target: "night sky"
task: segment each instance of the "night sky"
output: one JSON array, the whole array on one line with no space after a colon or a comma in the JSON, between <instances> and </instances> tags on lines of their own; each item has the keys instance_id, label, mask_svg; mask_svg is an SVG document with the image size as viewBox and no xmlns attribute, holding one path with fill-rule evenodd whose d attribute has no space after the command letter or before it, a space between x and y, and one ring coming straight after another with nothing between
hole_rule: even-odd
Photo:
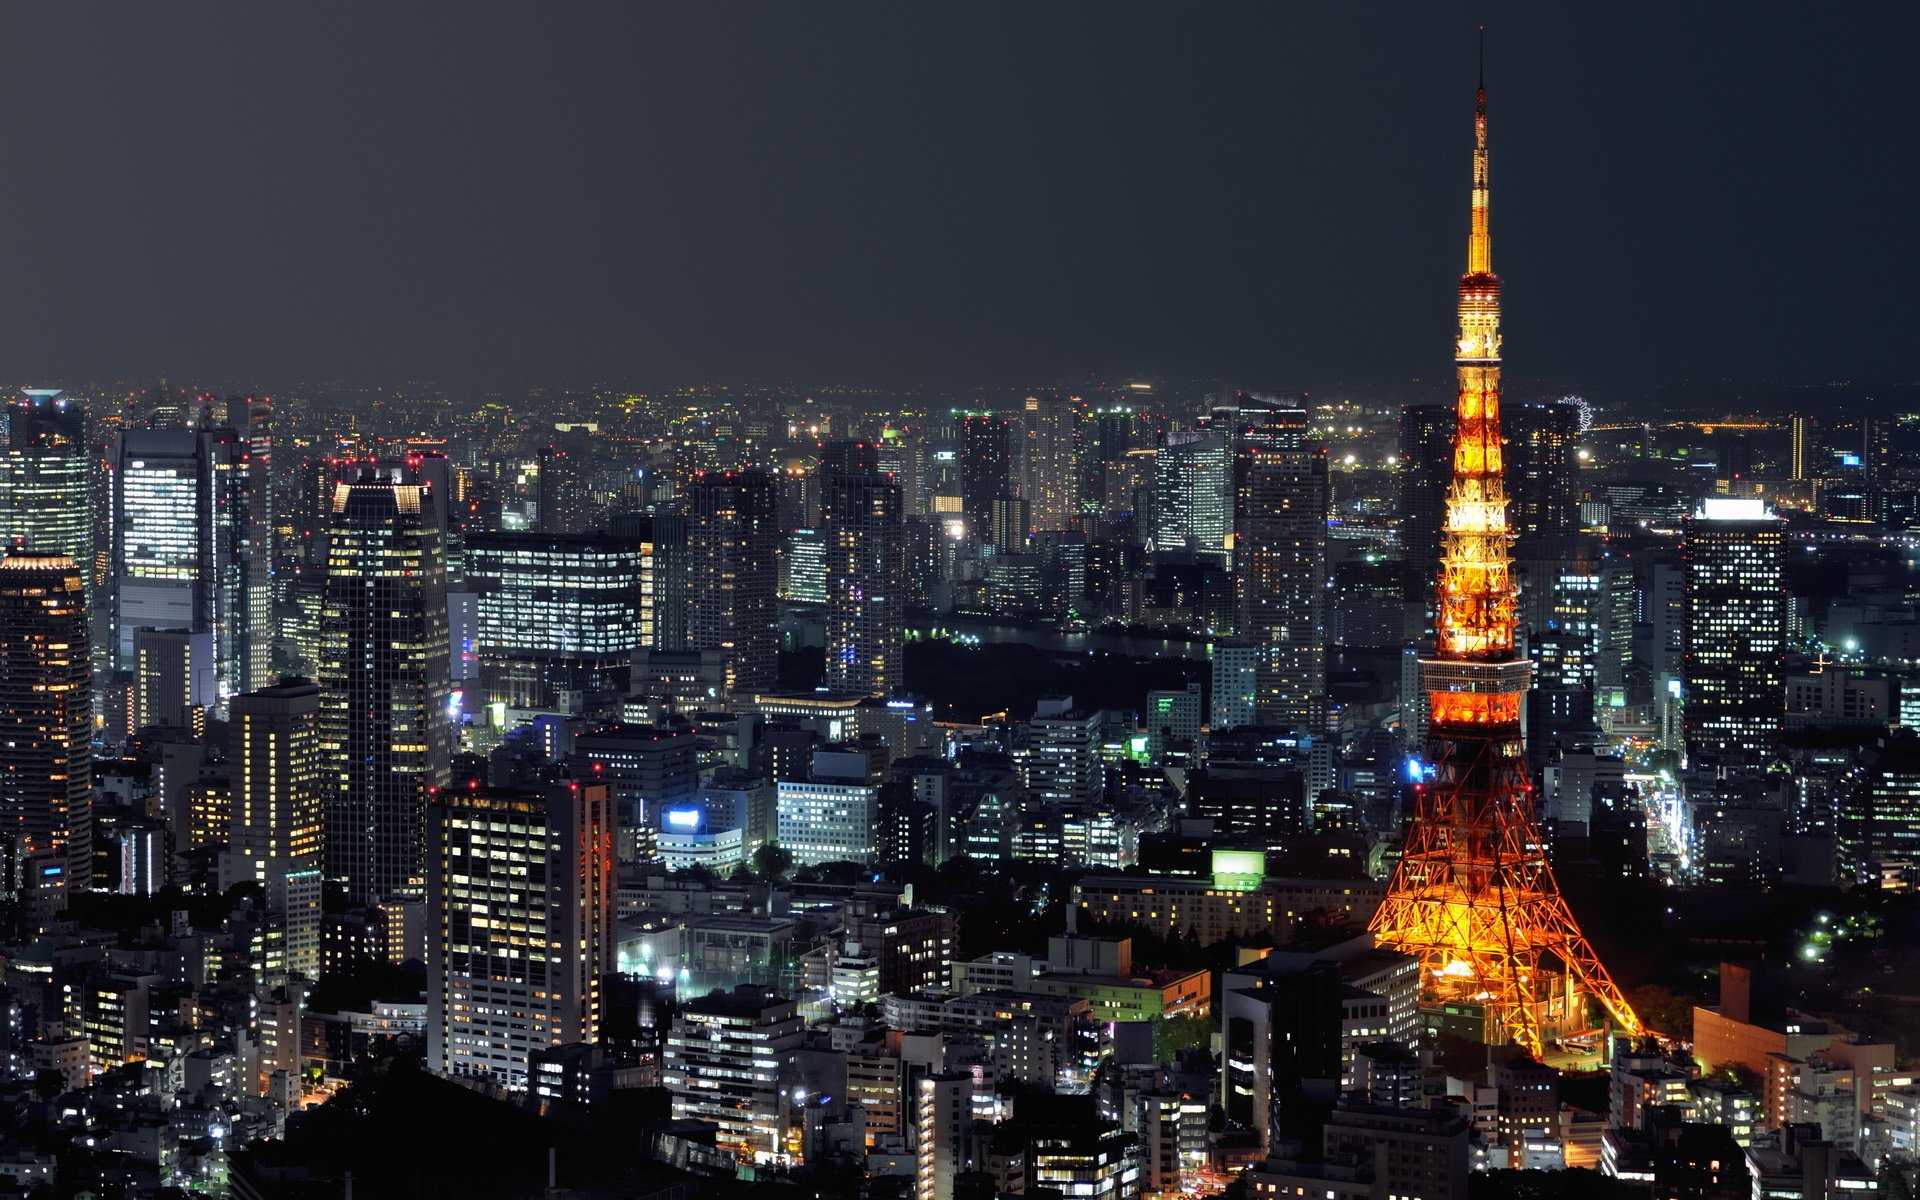
<instances>
[{"instance_id":1,"label":"night sky","mask_svg":"<svg viewBox=\"0 0 1920 1200\"><path fill-rule=\"evenodd\" d=\"M1225 377L1264 387L1402 386L1447 375L1453 281L1464 259L1476 24L1488 25L1496 268L1507 280L1507 357L1517 373L1631 390L1687 377L1915 379L1920 6L1780 4L1262 4L424 3L12 5L0 10L1 358L7 377L507 382L870 381L941 386L1122 376Z\"/></svg>"}]
</instances>

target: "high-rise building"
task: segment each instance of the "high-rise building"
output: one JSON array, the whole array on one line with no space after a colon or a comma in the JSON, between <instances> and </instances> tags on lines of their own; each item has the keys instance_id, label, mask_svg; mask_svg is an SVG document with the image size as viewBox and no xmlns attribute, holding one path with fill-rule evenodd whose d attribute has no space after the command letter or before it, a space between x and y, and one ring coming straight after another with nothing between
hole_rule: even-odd
<instances>
[{"instance_id":1,"label":"high-rise building","mask_svg":"<svg viewBox=\"0 0 1920 1200\"><path fill-rule=\"evenodd\" d=\"M0 456L0 537L5 544L38 553L67 555L89 575L93 557L93 506L90 492L95 473L85 408L56 389L28 388L7 408L6 449Z\"/></svg>"},{"instance_id":2,"label":"high-rise building","mask_svg":"<svg viewBox=\"0 0 1920 1200\"><path fill-rule=\"evenodd\" d=\"M826 545L826 681L834 691L888 697L898 695L903 686L905 572L902 497L900 486L880 470L874 445L848 442L830 448L823 465L822 524Z\"/></svg>"},{"instance_id":3,"label":"high-rise building","mask_svg":"<svg viewBox=\"0 0 1920 1200\"><path fill-rule=\"evenodd\" d=\"M973 1127L973 1103L974 1081L971 1071L955 1071L923 1075L914 1086L913 1110L916 1162L914 1200L955 1200L957 1178L967 1169L969 1160L967 1152Z\"/></svg>"},{"instance_id":4,"label":"high-rise building","mask_svg":"<svg viewBox=\"0 0 1920 1200\"><path fill-rule=\"evenodd\" d=\"M121 671L134 671L134 631L142 627L212 633L216 703L256 683L262 686L271 642L269 564L271 549L264 470L251 458L251 440L233 429L125 430L116 440L111 459L113 555L111 576L114 667Z\"/></svg>"},{"instance_id":5,"label":"high-rise building","mask_svg":"<svg viewBox=\"0 0 1920 1200\"><path fill-rule=\"evenodd\" d=\"M1789 419L1790 437L1788 478L1793 481L1804 481L1810 478L1813 467L1813 440L1815 429L1813 418L1796 414Z\"/></svg>"},{"instance_id":6,"label":"high-rise building","mask_svg":"<svg viewBox=\"0 0 1920 1200\"><path fill-rule=\"evenodd\" d=\"M276 626L274 619L273 574L274 532L272 458L272 404L265 396L232 396L212 406L218 428L232 431L234 447L228 468L237 478L225 491L234 499L230 518L239 566L241 597L237 607L234 653L236 663L231 685L237 691L255 690L275 683L271 665Z\"/></svg>"},{"instance_id":7,"label":"high-rise building","mask_svg":"<svg viewBox=\"0 0 1920 1200\"><path fill-rule=\"evenodd\" d=\"M774 488L767 474L753 470L741 472L702 472L689 484L688 541L690 552L690 636L693 649L725 651L728 665L728 691L742 692L771 687L777 676L777 594L779 538Z\"/></svg>"},{"instance_id":8,"label":"high-rise building","mask_svg":"<svg viewBox=\"0 0 1920 1200\"><path fill-rule=\"evenodd\" d=\"M1452 477L1452 455L1456 416L1453 407L1442 405L1410 405L1403 409L1398 459L1400 486L1400 542L1404 558L1405 582L1403 598L1410 603L1431 603L1433 599L1432 564L1438 559L1447 491Z\"/></svg>"},{"instance_id":9,"label":"high-rise building","mask_svg":"<svg viewBox=\"0 0 1920 1200\"><path fill-rule=\"evenodd\" d=\"M206 711L215 703L214 657L212 633L175 629L142 628L134 631L133 730L162 727L189 731L197 736L205 732Z\"/></svg>"},{"instance_id":10,"label":"high-rise building","mask_svg":"<svg viewBox=\"0 0 1920 1200\"><path fill-rule=\"evenodd\" d=\"M1077 397L1051 395L1025 399L1020 417L1023 451L1021 494L1031 505L1032 528L1041 531L1064 530L1080 515L1085 482L1083 429L1087 406Z\"/></svg>"},{"instance_id":11,"label":"high-rise building","mask_svg":"<svg viewBox=\"0 0 1920 1200\"><path fill-rule=\"evenodd\" d=\"M1255 720L1257 724L1289 726L1304 732L1320 733L1326 725L1326 616L1328 575L1328 519L1331 501L1325 448L1263 441L1242 444L1237 452L1234 555L1239 639L1256 647L1261 657L1256 669Z\"/></svg>"},{"instance_id":12,"label":"high-rise building","mask_svg":"<svg viewBox=\"0 0 1920 1200\"><path fill-rule=\"evenodd\" d=\"M1456 435L1440 552L1433 656L1418 664L1427 701L1428 758L1435 778L1415 790L1414 815L1386 898L1369 925L1379 943L1418 960L1424 1002L1477 1022L1488 1044L1518 1043L1538 1058L1545 1045L1591 1031L1597 1005L1631 1036L1641 1024L1579 929L1546 858L1526 766L1522 712L1531 666L1520 650L1501 419L1501 282L1491 269L1486 92L1477 90L1468 267L1458 286Z\"/></svg>"},{"instance_id":13,"label":"high-rise building","mask_svg":"<svg viewBox=\"0 0 1920 1200\"><path fill-rule=\"evenodd\" d=\"M1515 536L1517 556L1525 558L1540 553L1539 547L1558 546L1578 533L1580 491L1577 480L1578 461L1574 444L1579 431L1581 409L1568 403L1509 405L1503 418L1506 434L1505 463L1509 489L1509 527Z\"/></svg>"},{"instance_id":14,"label":"high-rise building","mask_svg":"<svg viewBox=\"0 0 1920 1200\"><path fill-rule=\"evenodd\" d=\"M1871 887L1888 886L1909 889L1915 885L1915 864L1920 862L1920 735L1905 729L1881 736L1876 743L1857 752L1854 766L1838 799L1835 828L1840 883Z\"/></svg>"},{"instance_id":15,"label":"high-rise building","mask_svg":"<svg viewBox=\"0 0 1920 1200\"><path fill-rule=\"evenodd\" d=\"M640 579L638 616L640 645L651 649L678 652L691 648L690 600L691 564L687 517L676 513L615 519L615 535L637 542L640 556Z\"/></svg>"},{"instance_id":16,"label":"high-rise building","mask_svg":"<svg viewBox=\"0 0 1920 1200\"><path fill-rule=\"evenodd\" d=\"M0 561L0 681L0 837L7 838L4 888L10 891L21 878L52 909L66 889L86 889L92 880L92 726L91 675L86 604L80 569L69 556L19 552Z\"/></svg>"},{"instance_id":17,"label":"high-rise building","mask_svg":"<svg viewBox=\"0 0 1920 1200\"><path fill-rule=\"evenodd\" d=\"M988 526L983 536L994 548L997 556L1026 554L1031 535L1031 515L1029 501L1016 497L997 498L992 502Z\"/></svg>"},{"instance_id":18,"label":"high-rise building","mask_svg":"<svg viewBox=\"0 0 1920 1200\"><path fill-rule=\"evenodd\" d=\"M1171 434L1156 456L1154 471L1154 519L1153 550L1171 561L1208 561L1225 565L1228 556L1227 543L1233 520L1233 493L1229 447L1219 434L1209 431L1190 431Z\"/></svg>"},{"instance_id":19,"label":"high-rise building","mask_svg":"<svg viewBox=\"0 0 1920 1200\"><path fill-rule=\"evenodd\" d=\"M827 598L827 552L826 535L821 528L801 527L787 531L781 563L780 595L783 600L798 604L825 605Z\"/></svg>"},{"instance_id":20,"label":"high-rise building","mask_svg":"<svg viewBox=\"0 0 1920 1200\"><path fill-rule=\"evenodd\" d=\"M518 708L573 711L592 696L625 696L630 682L633 652L641 648L642 550L632 539L586 534L483 532L467 538L468 581L477 594L475 648L480 678L490 700Z\"/></svg>"},{"instance_id":21,"label":"high-rise building","mask_svg":"<svg viewBox=\"0 0 1920 1200\"><path fill-rule=\"evenodd\" d=\"M716 1145L748 1162L771 1162L784 1153L783 1135L791 1092L784 1085L792 1076L805 1033L796 1002L751 985L740 985L731 993L718 992L686 1002L675 1015L662 1054L662 1083L671 1096L673 1119L705 1121L716 1126Z\"/></svg>"},{"instance_id":22,"label":"high-rise building","mask_svg":"<svg viewBox=\"0 0 1920 1200\"><path fill-rule=\"evenodd\" d=\"M428 926L433 947L428 963L428 1063L447 1074L479 1077L516 1091L527 1087L529 1055L548 1046L598 1041L605 1012L602 978L613 969L613 913L616 893L613 802L606 782L570 781L528 791L453 790L437 795L426 812L431 878L428 894Z\"/></svg>"},{"instance_id":23,"label":"high-rise building","mask_svg":"<svg viewBox=\"0 0 1920 1200\"><path fill-rule=\"evenodd\" d=\"M356 903L422 895L424 867L423 824L427 795L448 782L452 749L445 565L434 496L428 486L408 481L403 466L362 467L353 480L337 483L331 508L319 673L321 750L327 778L324 814L326 871Z\"/></svg>"},{"instance_id":24,"label":"high-rise building","mask_svg":"<svg viewBox=\"0 0 1920 1200\"><path fill-rule=\"evenodd\" d=\"M1260 666L1265 656L1261 648L1242 642L1215 642L1211 654L1211 697L1209 727L1214 731L1254 724Z\"/></svg>"},{"instance_id":25,"label":"high-rise building","mask_svg":"<svg viewBox=\"0 0 1920 1200\"><path fill-rule=\"evenodd\" d=\"M963 511L970 533L985 539L991 526L993 501L1015 495L1010 421L993 413L968 413L962 421L959 457Z\"/></svg>"},{"instance_id":26,"label":"high-rise building","mask_svg":"<svg viewBox=\"0 0 1920 1200\"><path fill-rule=\"evenodd\" d=\"M323 772L319 733L320 687L305 679L285 679L272 686L235 696L230 703L230 737L232 753L231 831L221 870L222 890L249 879L263 884L269 909L283 914L288 971L317 980L321 966L320 925L322 894Z\"/></svg>"},{"instance_id":27,"label":"high-rise building","mask_svg":"<svg viewBox=\"0 0 1920 1200\"><path fill-rule=\"evenodd\" d=\"M1860 418L1860 455L1863 477L1867 483L1877 483L1884 479L1893 461L1891 439L1892 421L1886 417L1868 416Z\"/></svg>"},{"instance_id":28,"label":"high-rise building","mask_svg":"<svg viewBox=\"0 0 1920 1200\"><path fill-rule=\"evenodd\" d=\"M543 534L578 534L593 528L593 514L578 455L550 446L540 450L538 455L535 529Z\"/></svg>"},{"instance_id":29,"label":"high-rise building","mask_svg":"<svg viewBox=\"0 0 1920 1200\"><path fill-rule=\"evenodd\" d=\"M1708 497L1684 523L1683 552L1686 586L1683 716L1687 754L1715 758L1769 753L1783 725L1785 705L1784 660L1787 610L1783 523L1759 500Z\"/></svg>"}]
</instances>

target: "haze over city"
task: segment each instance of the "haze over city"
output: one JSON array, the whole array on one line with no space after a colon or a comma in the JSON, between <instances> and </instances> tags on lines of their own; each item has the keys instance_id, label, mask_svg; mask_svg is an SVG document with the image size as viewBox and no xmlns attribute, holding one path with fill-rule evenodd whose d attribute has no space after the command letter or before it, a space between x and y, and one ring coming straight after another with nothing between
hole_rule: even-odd
<instances>
[{"instance_id":1,"label":"haze over city","mask_svg":"<svg viewBox=\"0 0 1920 1200\"><path fill-rule=\"evenodd\" d=\"M1786 3L1545 9L1533 5L1257 6L1177 13L1160 6L526 5L483 3L280 7L174 4L101 14L69 5L15 6L4 15L1 156L14 180L0 265L14 285L0 310L0 358L45 380L188 379L263 389L321 380L500 386L880 383L926 388L1061 384L1141 374L1286 388L1449 386L1433 365L1462 205L1449 173L1463 142L1442 95L1470 74L1476 25L1487 24L1498 120L1501 248L1529 302L1513 312L1516 377L1579 392L1605 385L1626 399L1684 379L1912 381L1908 284L1917 249L1909 212L1912 10L1875 4L1824 14Z\"/></svg>"}]
</instances>

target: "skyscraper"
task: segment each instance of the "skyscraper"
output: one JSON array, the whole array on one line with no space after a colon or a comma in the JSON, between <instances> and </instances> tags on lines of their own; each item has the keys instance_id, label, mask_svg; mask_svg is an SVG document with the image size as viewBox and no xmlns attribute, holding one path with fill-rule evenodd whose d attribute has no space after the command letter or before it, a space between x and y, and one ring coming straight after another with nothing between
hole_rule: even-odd
<instances>
[{"instance_id":1,"label":"skyscraper","mask_svg":"<svg viewBox=\"0 0 1920 1200\"><path fill-rule=\"evenodd\" d=\"M539 450L536 505L536 531L549 534L583 533L594 526L579 455L550 446Z\"/></svg>"},{"instance_id":2,"label":"skyscraper","mask_svg":"<svg viewBox=\"0 0 1920 1200\"><path fill-rule=\"evenodd\" d=\"M28 388L7 409L6 451L0 457L0 535L6 545L24 548L38 554L58 554L70 557L85 575L90 571L93 554L93 511L91 492L95 464L89 441L86 409L54 389Z\"/></svg>"},{"instance_id":3,"label":"skyscraper","mask_svg":"<svg viewBox=\"0 0 1920 1200\"><path fill-rule=\"evenodd\" d=\"M8 889L30 869L27 885L52 909L66 889L86 889L92 880L91 670L85 596L80 570L69 556L19 552L0 561L0 681L0 838L4 838Z\"/></svg>"},{"instance_id":4,"label":"skyscraper","mask_svg":"<svg viewBox=\"0 0 1920 1200\"><path fill-rule=\"evenodd\" d=\"M1579 532L1579 492L1574 442L1579 430L1580 410L1572 404L1535 404L1510 405L1504 419L1506 438L1505 463L1510 489L1509 527L1514 533L1518 557L1539 556L1546 547L1562 548Z\"/></svg>"},{"instance_id":5,"label":"skyscraper","mask_svg":"<svg viewBox=\"0 0 1920 1200\"><path fill-rule=\"evenodd\" d=\"M1386 899L1370 922L1378 943L1419 960L1423 1001L1477 1017L1488 1044L1518 1043L1538 1058L1548 1043L1589 1033L1596 1002L1630 1035L1641 1031L1638 1019L1597 958L1566 905L1546 856L1526 770L1522 710L1531 671L1517 644L1517 607L1501 428L1501 282L1491 268L1486 93L1482 86L1476 96L1474 168L1468 262L1458 290L1457 398L1452 480L1447 497L1437 593L1434 657L1420 662L1434 779L1416 790L1413 817Z\"/></svg>"},{"instance_id":6,"label":"skyscraper","mask_svg":"<svg viewBox=\"0 0 1920 1200\"><path fill-rule=\"evenodd\" d=\"M904 532L901 488L880 470L876 447L866 443L841 443L829 448L823 463L822 524L826 545L826 679L833 690L887 697L899 694L903 684Z\"/></svg>"},{"instance_id":7,"label":"skyscraper","mask_svg":"<svg viewBox=\"0 0 1920 1200\"><path fill-rule=\"evenodd\" d=\"M1233 524L1233 492L1229 447L1224 437L1212 431L1190 431L1171 434L1156 456L1154 475L1154 552L1170 561L1203 561L1226 565L1227 539Z\"/></svg>"},{"instance_id":8,"label":"skyscraper","mask_svg":"<svg viewBox=\"0 0 1920 1200\"><path fill-rule=\"evenodd\" d=\"M526 1088L529 1055L547 1046L598 1041L604 1014L602 980L613 968L613 913L617 886L613 853L615 819L609 785L600 781L569 781L527 791L451 791L437 795L426 813L431 875L427 901L431 951L428 963L428 1064L449 1074L481 1077L514 1091Z\"/></svg>"},{"instance_id":9,"label":"skyscraper","mask_svg":"<svg viewBox=\"0 0 1920 1200\"><path fill-rule=\"evenodd\" d=\"M1758 500L1708 497L1684 523L1683 550L1686 590L1682 711L1688 755L1716 758L1769 753L1782 727L1785 707L1784 668L1787 600L1784 573L1784 532L1782 522Z\"/></svg>"},{"instance_id":10,"label":"skyscraper","mask_svg":"<svg viewBox=\"0 0 1920 1200\"><path fill-rule=\"evenodd\" d=\"M777 598L779 537L774 486L763 471L699 473L689 484L688 539L690 550L690 632L692 649L725 651L728 663L728 690L742 693L771 686L777 678Z\"/></svg>"},{"instance_id":11,"label":"skyscraper","mask_svg":"<svg viewBox=\"0 0 1920 1200\"><path fill-rule=\"evenodd\" d=\"M1081 513L1081 497L1085 486L1083 426L1087 407L1078 397L1052 395L1025 399L1020 417L1023 454L1021 495L1030 503L1032 528L1040 531L1063 530Z\"/></svg>"},{"instance_id":12,"label":"skyscraper","mask_svg":"<svg viewBox=\"0 0 1920 1200\"><path fill-rule=\"evenodd\" d=\"M597 695L624 696L629 685L633 652L640 648L641 550L632 540L597 535L489 532L471 534L466 545L469 580L478 594L476 648L480 677L490 699L521 708L563 708Z\"/></svg>"},{"instance_id":13,"label":"skyscraper","mask_svg":"<svg viewBox=\"0 0 1920 1200\"><path fill-rule=\"evenodd\" d=\"M1404 558L1405 600L1426 604L1432 601L1432 567L1439 555L1446 494L1452 478L1452 456L1456 417L1453 407L1441 405L1408 405L1403 409L1399 445L1400 511L1400 542Z\"/></svg>"},{"instance_id":14,"label":"skyscraper","mask_svg":"<svg viewBox=\"0 0 1920 1200\"><path fill-rule=\"evenodd\" d=\"M1804 481L1809 479L1812 468L1814 422L1812 418L1802 415L1795 415L1790 418L1790 438L1788 479L1794 481Z\"/></svg>"},{"instance_id":15,"label":"skyscraper","mask_svg":"<svg viewBox=\"0 0 1920 1200\"><path fill-rule=\"evenodd\" d=\"M283 914L288 971L316 980L321 967L320 922L322 896L323 772L319 735L320 687L304 679L285 679L272 686L235 696L230 703L230 734L233 764L231 835L220 873L223 890L250 879L263 884L268 908Z\"/></svg>"},{"instance_id":16,"label":"skyscraper","mask_svg":"<svg viewBox=\"0 0 1920 1200\"><path fill-rule=\"evenodd\" d=\"M111 576L114 665L120 671L134 671L134 631L142 627L212 633L216 703L243 689L264 671L271 644L267 559L270 552L265 475L250 461L250 442L233 429L126 430L117 438L111 458L113 552Z\"/></svg>"},{"instance_id":17,"label":"skyscraper","mask_svg":"<svg viewBox=\"0 0 1920 1200\"><path fill-rule=\"evenodd\" d=\"M1327 457L1323 447L1306 447L1298 436L1241 444L1236 455L1235 558L1238 637L1259 649L1254 707L1257 724L1290 726L1304 733L1322 733L1326 723L1326 620L1330 494Z\"/></svg>"},{"instance_id":18,"label":"skyscraper","mask_svg":"<svg viewBox=\"0 0 1920 1200\"><path fill-rule=\"evenodd\" d=\"M423 819L427 795L448 782L452 741L444 558L431 488L406 480L405 468L397 465L360 467L354 479L335 485L328 539L319 678L321 754L326 765L325 858L327 876L342 883L355 902L420 896L423 883Z\"/></svg>"},{"instance_id":19,"label":"skyscraper","mask_svg":"<svg viewBox=\"0 0 1920 1200\"><path fill-rule=\"evenodd\" d=\"M691 648L691 550L688 540L688 517L674 513L628 518L617 523L616 535L637 540L640 556L639 636L641 645L653 649L676 652Z\"/></svg>"},{"instance_id":20,"label":"skyscraper","mask_svg":"<svg viewBox=\"0 0 1920 1200\"><path fill-rule=\"evenodd\" d=\"M984 540L990 530L993 501L1015 495L1012 457L1011 428L1007 418L988 412L967 413L962 422L959 455L963 508L969 533Z\"/></svg>"}]
</instances>

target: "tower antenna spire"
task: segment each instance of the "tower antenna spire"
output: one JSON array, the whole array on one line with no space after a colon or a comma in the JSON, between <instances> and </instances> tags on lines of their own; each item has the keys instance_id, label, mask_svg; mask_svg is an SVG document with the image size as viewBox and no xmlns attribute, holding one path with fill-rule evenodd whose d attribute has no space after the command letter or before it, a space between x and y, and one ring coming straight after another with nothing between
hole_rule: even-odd
<instances>
[{"instance_id":1,"label":"tower antenna spire","mask_svg":"<svg viewBox=\"0 0 1920 1200\"><path fill-rule=\"evenodd\" d=\"M1388 894L1370 924L1379 944L1420 959L1423 1002L1481 1014L1483 1039L1492 1044L1515 1042L1540 1057L1549 1045L1588 1038L1596 1006L1624 1033L1639 1034L1643 1026L1578 927L1548 863L1527 771L1522 716L1532 665L1517 641L1518 589L1513 567L1501 424L1501 280L1491 271L1484 53L1476 102L1471 225L1467 268L1458 285L1457 400L1452 479L1446 502L1436 600L1434 653L1419 664L1427 702L1428 759L1433 781L1417 787L1414 814Z\"/></svg>"}]
</instances>

